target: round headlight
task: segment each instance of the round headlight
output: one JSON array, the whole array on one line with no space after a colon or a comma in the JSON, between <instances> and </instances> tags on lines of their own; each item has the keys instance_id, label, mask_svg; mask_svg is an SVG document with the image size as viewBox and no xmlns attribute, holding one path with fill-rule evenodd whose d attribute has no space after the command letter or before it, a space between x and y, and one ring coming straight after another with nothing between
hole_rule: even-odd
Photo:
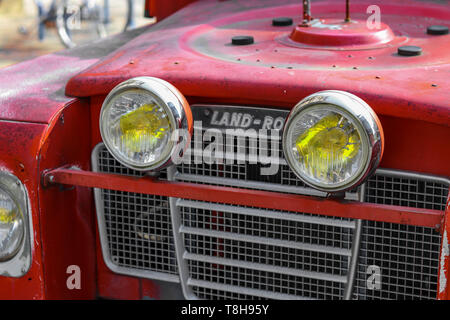
<instances>
[{"instance_id":1,"label":"round headlight","mask_svg":"<svg viewBox=\"0 0 450 320\"><path fill-rule=\"evenodd\" d=\"M126 81L115 87L106 98L102 106L100 117L100 130L102 138L107 148L114 157L124 165L136 170L145 171L159 169L169 164L174 151L181 149L175 147L176 143L182 143L182 151L187 148L189 142L186 138L176 142L172 137L173 132L181 129L192 132L192 114L189 106L183 95L171 84L163 80L150 77L138 77Z\"/></svg>"},{"instance_id":2,"label":"round headlight","mask_svg":"<svg viewBox=\"0 0 450 320\"><path fill-rule=\"evenodd\" d=\"M283 134L283 150L288 164L298 177L307 184L317 189L328 192L335 192L347 190L360 184L377 168L383 152L383 131L379 119L369 105L355 95L341 91L330 90L318 92L307 97L301 101L293 108L286 121Z\"/></svg>"},{"instance_id":3,"label":"round headlight","mask_svg":"<svg viewBox=\"0 0 450 320\"><path fill-rule=\"evenodd\" d=\"M24 222L22 213L20 207L6 191L0 188L0 262L8 260L15 256L21 246L24 235Z\"/></svg>"}]
</instances>

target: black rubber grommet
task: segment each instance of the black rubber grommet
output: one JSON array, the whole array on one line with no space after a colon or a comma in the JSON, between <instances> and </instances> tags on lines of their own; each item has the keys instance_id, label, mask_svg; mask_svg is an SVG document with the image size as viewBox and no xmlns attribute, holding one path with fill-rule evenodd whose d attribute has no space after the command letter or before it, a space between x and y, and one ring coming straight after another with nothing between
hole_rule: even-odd
<instances>
[{"instance_id":1,"label":"black rubber grommet","mask_svg":"<svg viewBox=\"0 0 450 320\"><path fill-rule=\"evenodd\" d=\"M445 26L438 25L435 25L427 27L427 34L434 35L445 35L449 33L449 28Z\"/></svg>"},{"instance_id":2,"label":"black rubber grommet","mask_svg":"<svg viewBox=\"0 0 450 320\"><path fill-rule=\"evenodd\" d=\"M293 24L293 19L288 17L277 17L279 18L274 18L272 21L272 25L275 26L289 26Z\"/></svg>"},{"instance_id":3,"label":"black rubber grommet","mask_svg":"<svg viewBox=\"0 0 450 320\"><path fill-rule=\"evenodd\" d=\"M232 44L235 45L249 45L254 43L254 38L251 36L236 36L232 37Z\"/></svg>"},{"instance_id":4,"label":"black rubber grommet","mask_svg":"<svg viewBox=\"0 0 450 320\"><path fill-rule=\"evenodd\" d=\"M402 56L416 56L421 54L422 52L422 48L417 46L402 46L398 48L398 54Z\"/></svg>"}]
</instances>

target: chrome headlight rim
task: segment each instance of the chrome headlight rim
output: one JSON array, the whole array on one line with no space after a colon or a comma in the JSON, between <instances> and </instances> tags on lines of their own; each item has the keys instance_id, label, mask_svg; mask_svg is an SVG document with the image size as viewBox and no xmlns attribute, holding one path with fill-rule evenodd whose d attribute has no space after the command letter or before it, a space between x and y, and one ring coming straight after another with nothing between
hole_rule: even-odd
<instances>
[{"instance_id":1,"label":"chrome headlight rim","mask_svg":"<svg viewBox=\"0 0 450 320\"><path fill-rule=\"evenodd\" d=\"M364 101L358 97L345 91L335 90L323 90L310 95L300 101L291 111L286 119L283 131L283 151L286 161L291 169L299 179L309 186L321 191L330 193L341 192L357 187L367 179L377 168L381 160L384 147L384 139L382 126L377 116L370 106ZM327 107L333 109L344 114L357 128L362 144L364 165L360 167L356 173L349 179L337 184L320 184L307 177L302 175L297 168L298 162L294 157L289 147L289 135L292 128L292 124L304 114L313 110Z\"/></svg>"},{"instance_id":2,"label":"chrome headlight rim","mask_svg":"<svg viewBox=\"0 0 450 320\"><path fill-rule=\"evenodd\" d=\"M192 131L192 121L188 121L193 117L188 103L182 94L170 83L161 79L153 77L135 77L121 83L112 89L105 99L101 108L99 120L99 127L103 142L108 150L118 162L129 168L139 171L153 171L160 170L172 163L171 159L176 149L175 146L176 142L171 139L169 139L161 155L158 160L147 164L142 164L131 161L117 152L111 144L108 131L104 126L104 116L111 107L111 101L116 97L126 92L134 90L141 90L152 96L160 107L162 108L168 117L172 130L170 133L171 136L175 130L185 130Z\"/></svg>"},{"instance_id":3,"label":"chrome headlight rim","mask_svg":"<svg viewBox=\"0 0 450 320\"><path fill-rule=\"evenodd\" d=\"M24 185L17 176L6 170L0 170L0 188L7 194L8 194L19 208L22 218L23 234L21 238L20 244L14 254L7 260L0 261L0 276L13 277L21 277L27 273L31 266L32 258L33 231L32 223L31 208L27 190Z\"/></svg>"}]
</instances>

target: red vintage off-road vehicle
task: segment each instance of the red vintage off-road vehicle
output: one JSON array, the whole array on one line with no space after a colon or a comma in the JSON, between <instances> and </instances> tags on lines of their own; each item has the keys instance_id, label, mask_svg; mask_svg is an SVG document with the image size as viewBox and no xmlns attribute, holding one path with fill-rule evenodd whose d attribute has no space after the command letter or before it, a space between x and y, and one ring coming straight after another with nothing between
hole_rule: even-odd
<instances>
[{"instance_id":1,"label":"red vintage off-road vehicle","mask_svg":"<svg viewBox=\"0 0 450 320\"><path fill-rule=\"evenodd\" d=\"M447 1L394 1L356 0L349 4L344 1L254 0L201 0L197 1L147 1L147 14L158 18L156 24L76 48L44 56L0 70L0 299L180 298L199 299L242 298L315 299L449 299L449 280L450 90L450 7Z\"/></svg>"}]
</instances>

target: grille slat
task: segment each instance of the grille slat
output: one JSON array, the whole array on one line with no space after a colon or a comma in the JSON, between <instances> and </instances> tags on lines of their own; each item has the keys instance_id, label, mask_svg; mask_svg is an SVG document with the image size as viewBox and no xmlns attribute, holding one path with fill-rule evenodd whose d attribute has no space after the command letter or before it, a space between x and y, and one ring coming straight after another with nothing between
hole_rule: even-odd
<instances>
[{"instance_id":1,"label":"grille slat","mask_svg":"<svg viewBox=\"0 0 450 320\"><path fill-rule=\"evenodd\" d=\"M281 267L275 267L269 264L256 263L250 262L234 259L229 259L213 257L205 255L200 255L188 253L184 253L184 258L191 261L204 262L212 264L216 264L222 266L227 266L245 268L249 268L249 269L267 272L278 273L285 275L304 277L308 278L313 279L337 282L342 283L346 283L348 279L344 276L335 276L325 273L314 272L297 269Z\"/></svg>"},{"instance_id":2,"label":"grille slat","mask_svg":"<svg viewBox=\"0 0 450 320\"><path fill-rule=\"evenodd\" d=\"M237 239L250 243L265 245L270 245L289 248L296 249L311 251L316 252L329 253L347 256L351 256L351 251L343 249L331 247L310 244L292 241L280 240L276 240L265 237L259 237L246 235L227 232L207 230L203 229L196 228L192 228L181 226L178 232L185 234L198 235L218 238L219 239L228 239L232 240Z\"/></svg>"},{"instance_id":3,"label":"grille slat","mask_svg":"<svg viewBox=\"0 0 450 320\"><path fill-rule=\"evenodd\" d=\"M225 205L221 204L205 202L194 201L182 199L178 199L176 206L188 208L194 208L240 214L248 214L256 217L257 216L265 218L280 219L290 221L309 223L354 229L355 227L355 222L349 219L341 219L337 218L331 219L316 215L300 214L293 212L287 212L264 209L262 212L259 208L241 207Z\"/></svg>"},{"instance_id":4,"label":"grille slat","mask_svg":"<svg viewBox=\"0 0 450 320\"><path fill-rule=\"evenodd\" d=\"M267 293L268 292L264 290L252 289L243 289L242 287L229 285L217 284L212 284L208 281L196 280L190 278L187 282L188 285L193 287L195 292L199 292L202 298L223 298L232 299L237 297L244 300L254 300L264 298L270 299L289 300L314 300L310 298L302 297L296 295L282 294L277 294L275 295ZM201 293L207 291L207 294Z\"/></svg>"}]
</instances>

